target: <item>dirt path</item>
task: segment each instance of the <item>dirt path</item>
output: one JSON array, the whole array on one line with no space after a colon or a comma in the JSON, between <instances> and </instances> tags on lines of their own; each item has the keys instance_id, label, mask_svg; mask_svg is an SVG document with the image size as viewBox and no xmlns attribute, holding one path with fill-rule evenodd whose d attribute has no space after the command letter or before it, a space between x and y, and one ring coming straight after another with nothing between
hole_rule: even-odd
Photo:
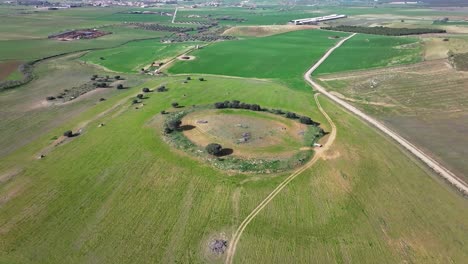
<instances>
[{"instance_id":1,"label":"dirt path","mask_svg":"<svg viewBox=\"0 0 468 264\"><path fill-rule=\"evenodd\" d=\"M302 167L295 171L278 185L251 213L245 218L236 231L232 237L230 243L228 250L227 249L225 264L232 264L237 245L245 229L248 225L262 209L282 191L288 184L303 172L312 166L318 160L322 157L323 153L327 151L333 143L336 137L337 132L335 124L333 122L326 112L322 108L318 99L319 94L315 94L314 98L320 111L325 117L328 121L331 127L331 132L326 142L323 147L317 150L312 160L311 160Z\"/></svg>"},{"instance_id":2,"label":"dirt path","mask_svg":"<svg viewBox=\"0 0 468 264\"><path fill-rule=\"evenodd\" d=\"M174 13L171 23L174 24L175 22L176 17L178 9L178 7L176 7Z\"/></svg>"},{"instance_id":3,"label":"dirt path","mask_svg":"<svg viewBox=\"0 0 468 264\"><path fill-rule=\"evenodd\" d=\"M319 84L312 80L312 74L328 57L334 50L338 48L346 41L357 34L352 34L352 35L342 40L325 54L321 59L304 74L304 79L317 90L325 95L330 99L346 109L352 113L366 121L393 139L423 162L464 194L468 194L468 184L463 181L450 171L431 158L421 150L395 132L388 128L384 124L369 116L360 110L329 92Z\"/></svg>"}]
</instances>

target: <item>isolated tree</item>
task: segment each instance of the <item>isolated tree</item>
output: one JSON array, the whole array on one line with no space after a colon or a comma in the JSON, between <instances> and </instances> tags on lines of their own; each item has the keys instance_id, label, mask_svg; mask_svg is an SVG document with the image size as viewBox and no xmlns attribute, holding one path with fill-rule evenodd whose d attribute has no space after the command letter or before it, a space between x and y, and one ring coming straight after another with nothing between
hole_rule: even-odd
<instances>
[{"instance_id":1,"label":"isolated tree","mask_svg":"<svg viewBox=\"0 0 468 264\"><path fill-rule=\"evenodd\" d=\"M100 98L99 101L105 101L107 99L103 98Z\"/></svg>"},{"instance_id":2,"label":"isolated tree","mask_svg":"<svg viewBox=\"0 0 468 264\"><path fill-rule=\"evenodd\" d=\"M137 97L139 99L143 99L144 95L142 94L138 94Z\"/></svg>"},{"instance_id":3,"label":"isolated tree","mask_svg":"<svg viewBox=\"0 0 468 264\"><path fill-rule=\"evenodd\" d=\"M225 108L225 104L222 102L217 102L214 104L215 108L220 109Z\"/></svg>"},{"instance_id":4,"label":"isolated tree","mask_svg":"<svg viewBox=\"0 0 468 264\"><path fill-rule=\"evenodd\" d=\"M172 107L176 108L180 105L176 102L172 102L174 103L171 103Z\"/></svg>"},{"instance_id":5,"label":"isolated tree","mask_svg":"<svg viewBox=\"0 0 468 264\"><path fill-rule=\"evenodd\" d=\"M297 118L297 117L296 113L292 112L287 112L286 115L287 118L293 119Z\"/></svg>"},{"instance_id":6,"label":"isolated tree","mask_svg":"<svg viewBox=\"0 0 468 264\"><path fill-rule=\"evenodd\" d=\"M117 80L118 80L122 77L118 75L113 78Z\"/></svg>"},{"instance_id":7,"label":"isolated tree","mask_svg":"<svg viewBox=\"0 0 468 264\"><path fill-rule=\"evenodd\" d=\"M124 89L124 86L122 84L118 84L116 88L119 89Z\"/></svg>"},{"instance_id":8,"label":"isolated tree","mask_svg":"<svg viewBox=\"0 0 468 264\"><path fill-rule=\"evenodd\" d=\"M134 99L133 101L132 99L132 104L136 104L140 102L136 99Z\"/></svg>"},{"instance_id":9,"label":"isolated tree","mask_svg":"<svg viewBox=\"0 0 468 264\"><path fill-rule=\"evenodd\" d=\"M167 123L167 127L172 130L177 130L179 129L182 122L180 120L174 119L176 120L169 120Z\"/></svg>"},{"instance_id":10,"label":"isolated tree","mask_svg":"<svg viewBox=\"0 0 468 264\"><path fill-rule=\"evenodd\" d=\"M222 146L220 144L216 143L211 143L207 145L205 149L210 155L217 156L220 154L221 154L222 148Z\"/></svg>"},{"instance_id":11,"label":"isolated tree","mask_svg":"<svg viewBox=\"0 0 468 264\"><path fill-rule=\"evenodd\" d=\"M143 92L146 93L150 92L150 89L145 87L145 88L142 89Z\"/></svg>"},{"instance_id":12,"label":"isolated tree","mask_svg":"<svg viewBox=\"0 0 468 264\"><path fill-rule=\"evenodd\" d=\"M72 137L73 136L73 132L70 130L65 131L63 134L65 137Z\"/></svg>"},{"instance_id":13,"label":"isolated tree","mask_svg":"<svg viewBox=\"0 0 468 264\"><path fill-rule=\"evenodd\" d=\"M48 96L47 95L46 100L54 100L57 99L53 96Z\"/></svg>"},{"instance_id":14,"label":"isolated tree","mask_svg":"<svg viewBox=\"0 0 468 264\"><path fill-rule=\"evenodd\" d=\"M299 121L300 123L310 125L314 123L311 118L310 118L306 116L301 116L299 119Z\"/></svg>"},{"instance_id":15,"label":"isolated tree","mask_svg":"<svg viewBox=\"0 0 468 264\"><path fill-rule=\"evenodd\" d=\"M202 76L201 78L200 76L199 81L205 81L205 80Z\"/></svg>"},{"instance_id":16,"label":"isolated tree","mask_svg":"<svg viewBox=\"0 0 468 264\"><path fill-rule=\"evenodd\" d=\"M256 111L260 111L261 109L261 107L257 104L253 104L250 106L250 110Z\"/></svg>"},{"instance_id":17,"label":"isolated tree","mask_svg":"<svg viewBox=\"0 0 468 264\"><path fill-rule=\"evenodd\" d=\"M160 85L157 89L156 88L157 92L162 92L166 91L166 87L163 85L161 87Z\"/></svg>"},{"instance_id":18,"label":"isolated tree","mask_svg":"<svg viewBox=\"0 0 468 264\"><path fill-rule=\"evenodd\" d=\"M186 79L187 81L191 80L191 77L189 75Z\"/></svg>"}]
</instances>

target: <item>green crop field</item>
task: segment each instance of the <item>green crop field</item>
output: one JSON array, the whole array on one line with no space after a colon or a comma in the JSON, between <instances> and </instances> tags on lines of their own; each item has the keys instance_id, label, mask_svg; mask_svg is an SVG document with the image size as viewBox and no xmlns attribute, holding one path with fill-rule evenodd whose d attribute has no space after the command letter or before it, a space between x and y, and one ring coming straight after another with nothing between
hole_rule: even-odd
<instances>
[{"instance_id":1,"label":"green crop field","mask_svg":"<svg viewBox=\"0 0 468 264\"><path fill-rule=\"evenodd\" d=\"M116 48L93 51L80 58L84 61L89 62L103 66L110 70L129 73L132 72L138 72L142 67L146 67L154 61L166 60L166 59L171 58L195 46L195 43L167 44L162 44L159 40L155 39L156 40L147 40L132 42Z\"/></svg>"},{"instance_id":2,"label":"green crop field","mask_svg":"<svg viewBox=\"0 0 468 264\"><path fill-rule=\"evenodd\" d=\"M0 49L3 51L0 54L0 60L12 59L23 60L31 60L59 54L84 50L91 49L98 49L114 47L128 42L134 40L155 38L154 39L167 35L167 32L159 32L133 29L115 26L106 27L100 28L101 31L112 32L112 34L94 39L88 39L68 41L61 41L53 39L41 39L19 40L8 40L0 41Z\"/></svg>"},{"instance_id":3,"label":"green crop field","mask_svg":"<svg viewBox=\"0 0 468 264\"><path fill-rule=\"evenodd\" d=\"M1 186L2 204L0 211L1 240L0 255L1 262L80 262L95 261L106 263L160 260L164 262L205 262L220 259L208 252L207 244L211 239L230 232L284 176L247 175L235 174L230 176L171 149L161 138L159 111L170 108L168 102L177 101L182 105L203 104L234 97L243 101L254 101L268 107L278 107L308 114L328 127L314 105L311 93L295 91L276 83L254 80L209 77L206 82L193 81L182 85L183 76L151 82L127 91L89 110L1 161L0 170L4 175L14 169L13 177ZM248 228L240 243L237 262L269 262L308 261L312 258L319 262L345 259L365 261L421 261L432 259L443 263L449 258L457 262L467 258L465 229L468 212L464 199L443 186L401 153L399 149L362 123L323 99L322 103L338 125L338 138L330 157L302 175L263 212ZM35 154L51 143L51 137L87 121L83 134L49 152L44 160L31 160ZM143 86L154 87L162 82L169 86L169 92L150 94L143 107L137 110L130 106L131 97ZM286 245L295 245L288 251Z\"/></svg>"},{"instance_id":4,"label":"green crop field","mask_svg":"<svg viewBox=\"0 0 468 264\"><path fill-rule=\"evenodd\" d=\"M84 7L52 11L21 5L0 5L0 67L0 80L19 78L16 68L22 63L59 54L65 54L34 63L33 78L28 84L0 91L0 263L230 263L226 249L234 249L234 263L464 263L468 257L468 214L467 199L435 173L387 137L325 97L317 94L303 81L303 73L348 33L306 29L260 37L242 36L235 40L161 44L161 38L178 33L152 31L132 28L125 22L148 22L174 26L196 26L186 21L219 21L220 25L198 34L220 34L233 25L284 25L292 19L342 13L352 16L340 22L370 25L382 23L425 24L444 16L462 17L464 9L387 7L383 5L368 7L277 5L259 5L254 8L228 6L191 8L189 4L179 2L178 23L172 24L170 16L128 14L130 10L174 12L175 4L144 8L128 7ZM357 35L334 51L318 70L316 79L333 93L380 120L465 180L466 173L467 73L453 69L447 59L421 62L424 49L426 57L441 58L464 51L465 34L461 30L447 41L434 36L421 38ZM48 35L66 30L93 28L113 33L96 39L67 41L48 39ZM161 59L166 62L197 44L203 47L189 52L190 60L174 60L158 75L140 74L139 69ZM273 114L273 109L291 111L320 123L320 127L300 125L299 120ZM224 156L209 155L204 146L215 139L232 151ZM270 113L234 110L233 99L271 109ZM238 145L246 127L253 129L251 144ZM215 110L209 105L230 100L230 109ZM266 159L285 160L278 173ZM218 254L213 246L218 239L226 245ZM249 166L263 169L245 171L241 169L248 158ZM169 129L170 121L180 121L181 129ZM235 248L236 229L245 227ZM319 135L322 146L309 147ZM64 135L69 130L76 134L70 137ZM179 145L174 140L186 140Z\"/></svg>"},{"instance_id":5,"label":"green crop field","mask_svg":"<svg viewBox=\"0 0 468 264\"><path fill-rule=\"evenodd\" d=\"M302 78L302 73L311 65L323 55L327 49L338 40L335 39L328 38L336 35L345 36L349 34L323 31L319 30L302 30L262 38L246 39L234 41L216 43L190 53L197 58L191 61L180 61L174 64L169 70L170 73L202 73L247 77L285 79Z\"/></svg>"},{"instance_id":6,"label":"green crop field","mask_svg":"<svg viewBox=\"0 0 468 264\"><path fill-rule=\"evenodd\" d=\"M333 53L314 74L321 74L338 72L356 70L362 70L377 67L383 67L396 65L413 63L421 61L421 57L422 49L418 39L413 38L378 36L362 34L358 34L340 47L337 51Z\"/></svg>"}]
</instances>

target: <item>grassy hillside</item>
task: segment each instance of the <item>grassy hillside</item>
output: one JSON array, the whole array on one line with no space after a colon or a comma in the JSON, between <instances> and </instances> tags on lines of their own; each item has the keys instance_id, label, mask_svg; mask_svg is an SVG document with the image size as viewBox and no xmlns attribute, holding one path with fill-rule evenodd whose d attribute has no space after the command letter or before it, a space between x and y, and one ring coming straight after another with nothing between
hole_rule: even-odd
<instances>
[{"instance_id":1,"label":"grassy hillside","mask_svg":"<svg viewBox=\"0 0 468 264\"><path fill-rule=\"evenodd\" d=\"M416 38L376 36L372 35L359 34L354 37L345 43L328 58L314 74L332 73L336 72L367 69L371 68L413 63L421 61L421 46Z\"/></svg>"},{"instance_id":2,"label":"grassy hillside","mask_svg":"<svg viewBox=\"0 0 468 264\"><path fill-rule=\"evenodd\" d=\"M174 100L186 106L234 98L307 114L327 127L326 121L316 110L311 93L295 91L271 82L251 80L208 77L206 82L193 81L182 85L183 76L158 80L144 85L152 88L164 82L169 88L169 92L150 94L143 107L138 110L130 106L131 97L137 93L138 88L130 89L95 107L19 151L0 160L1 179L10 178L0 186L2 206L0 210L0 261L11 263L56 263L71 262L132 263L137 259L142 262L199 262L216 261L207 248L210 240L231 232L239 223L276 185L284 176L226 174L170 148L159 138L161 119L156 116ZM242 238L236 258L236 262L306 262L311 260L339 262L343 260L392 262L415 261L460 262L467 257L466 219L468 212L466 201L412 162L397 148L361 122L322 99L326 109L338 125L338 138L328 158L299 177L254 220ZM89 121L83 134L55 148L43 160L34 160L34 155L50 143L50 137Z\"/></svg>"},{"instance_id":3,"label":"grassy hillside","mask_svg":"<svg viewBox=\"0 0 468 264\"><path fill-rule=\"evenodd\" d=\"M335 35L344 36L348 34L323 31L319 30L303 30L301 31L291 32L267 37L215 43L205 48L191 52L197 59L190 61L181 61L174 64L169 70L170 73L204 73L247 77L284 79L301 78L303 72L324 54L328 48L332 46L337 40L328 38Z\"/></svg>"},{"instance_id":4,"label":"grassy hillside","mask_svg":"<svg viewBox=\"0 0 468 264\"><path fill-rule=\"evenodd\" d=\"M19 40L8 40L0 41L0 49L3 51L0 54L0 60L12 59L21 60L31 60L59 54L89 49L110 48L133 40L155 38L165 36L168 32L159 32L133 29L115 26L110 26L101 28L100 30L108 32L112 32L112 34L94 39L88 39L69 41L61 41L53 39L41 39Z\"/></svg>"},{"instance_id":5,"label":"grassy hillside","mask_svg":"<svg viewBox=\"0 0 468 264\"><path fill-rule=\"evenodd\" d=\"M158 41L160 40L143 40L145 41L132 42L116 48L94 51L87 54L81 58L82 60L103 66L112 71L127 72L138 72L142 67L146 67L154 61L158 61L174 57L175 56L196 45L193 43L169 44L163 44Z\"/></svg>"}]
</instances>

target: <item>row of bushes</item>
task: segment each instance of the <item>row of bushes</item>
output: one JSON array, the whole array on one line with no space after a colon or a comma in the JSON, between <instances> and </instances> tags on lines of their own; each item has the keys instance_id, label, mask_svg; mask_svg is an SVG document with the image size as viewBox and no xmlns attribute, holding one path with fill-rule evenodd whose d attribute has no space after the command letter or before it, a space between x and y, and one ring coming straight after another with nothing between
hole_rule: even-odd
<instances>
[{"instance_id":1,"label":"row of bushes","mask_svg":"<svg viewBox=\"0 0 468 264\"><path fill-rule=\"evenodd\" d=\"M223 109L227 108L238 109L243 109L255 111L266 111L278 115L283 115L287 118L292 119L299 119L299 122L303 124L317 126L321 124L314 121L309 117L305 116L301 116L293 112L286 112L280 109L271 109L263 108L257 104L249 104L241 102L237 100L218 102L214 103L214 107L217 109Z\"/></svg>"},{"instance_id":2,"label":"row of bushes","mask_svg":"<svg viewBox=\"0 0 468 264\"><path fill-rule=\"evenodd\" d=\"M50 101L58 99L68 100L72 100L83 94L88 92L97 88L105 88L110 87L108 83L113 81L122 80L121 76L116 76L112 77L106 76L100 77L97 75L93 75L90 79L91 81L81 85L77 87L73 87L70 89L65 89L61 92L53 96L46 96L46 100ZM118 84L115 89L123 89L125 88L122 84Z\"/></svg>"},{"instance_id":3,"label":"row of bushes","mask_svg":"<svg viewBox=\"0 0 468 264\"><path fill-rule=\"evenodd\" d=\"M233 36L227 36L215 34L183 34L185 35L181 35L173 36L161 39L161 42L166 43L186 42L189 41L197 41L210 42L222 40L233 40L237 38Z\"/></svg>"},{"instance_id":4,"label":"row of bushes","mask_svg":"<svg viewBox=\"0 0 468 264\"><path fill-rule=\"evenodd\" d=\"M339 25L341 26L329 27L323 27L320 29L328 30L348 32L359 33L379 35L393 36L414 35L433 33L446 33L446 30L441 29L423 28L392 28L380 26L378 27L369 27L357 26Z\"/></svg>"},{"instance_id":5,"label":"row of bushes","mask_svg":"<svg viewBox=\"0 0 468 264\"><path fill-rule=\"evenodd\" d=\"M140 23L134 22L136 23L129 23L129 25L138 28L146 30L157 31L163 31L180 33L189 32L197 30L199 31L208 29L214 26L215 25L200 25L196 27L180 27L164 25L159 24L147 23Z\"/></svg>"}]
</instances>

